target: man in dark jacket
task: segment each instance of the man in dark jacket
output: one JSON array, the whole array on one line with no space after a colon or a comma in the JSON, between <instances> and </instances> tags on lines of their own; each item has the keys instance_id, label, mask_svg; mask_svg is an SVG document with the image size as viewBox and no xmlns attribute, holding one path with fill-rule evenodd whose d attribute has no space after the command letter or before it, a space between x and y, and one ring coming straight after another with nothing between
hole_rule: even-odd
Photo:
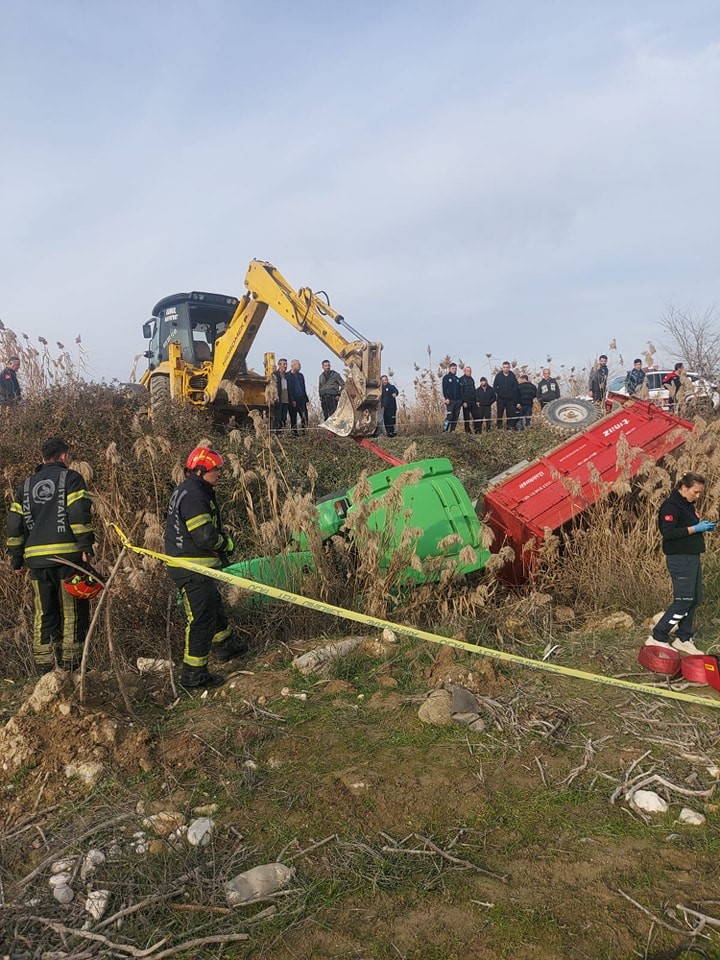
<instances>
[{"instance_id":1,"label":"man in dark jacket","mask_svg":"<svg viewBox=\"0 0 720 960\"><path fill-rule=\"evenodd\" d=\"M633 369L626 374L625 386L628 396L632 396L640 390L645 379L646 375L642 368L642 360L638 358L633 361Z\"/></svg>"},{"instance_id":2,"label":"man in dark jacket","mask_svg":"<svg viewBox=\"0 0 720 960\"><path fill-rule=\"evenodd\" d=\"M185 467L185 478L173 492L168 509L165 537L165 552L168 556L182 558L210 568L219 568L226 565L234 547L233 538L224 532L215 490L224 463L221 454L209 448L198 446L189 454ZM167 571L180 593L187 620L184 655L180 683L187 688L216 686L224 681L224 677L209 672L207 666L211 649L219 662L226 662L246 652L246 645L233 637L216 582L203 574L168 565Z\"/></svg>"},{"instance_id":3,"label":"man in dark jacket","mask_svg":"<svg viewBox=\"0 0 720 960\"><path fill-rule=\"evenodd\" d=\"M541 408L545 407L551 401L560 398L560 388L557 380L551 376L551 372L549 368L544 368L543 375L537 386L537 395Z\"/></svg>"},{"instance_id":4,"label":"man in dark jacket","mask_svg":"<svg viewBox=\"0 0 720 960\"><path fill-rule=\"evenodd\" d=\"M463 368L463 374L459 379L460 388L465 432L469 434L473 425L476 433L478 431L477 422L476 399L476 387L474 379L472 376L472 368L468 365Z\"/></svg>"},{"instance_id":5,"label":"man in dark jacket","mask_svg":"<svg viewBox=\"0 0 720 960\"><path fill-rule=\"evenodd\" d=\"M526 427L530 426L532 418L533 404L537 396L537 389L534 384L530 382L527 374L520 374L518 385L518 390L520 398L520 416L517 422L517 429L522 430Z\"/></svg>"},{"instance_id":6,"label":"man in dark jacket","mask_svg":"<svg viewBox=\"0 0 720 960\"><path fill-rule=\"evenodd\" d=\"M17 376L17 371L20 366L20 360L17 356L13 356L8 359L7 365L0 373L0 406L12 406L18 403L21 398L21 390Z\"/></svg>"},{"instance_id":7,"label":"man in dark jacket","mask_svg":"<svg viewBox=\"0 0 720 960\"><path fill-rule=\"evenodd\" d=\"M489 384L487 379L484 376L479 379L479 384L476 390L477 426L477 432L487 431L491 430L492 405L496 400L496 395L494 389Z\"/></svg>"},{"instance_id":8,"label":"man in dark jacket","mask_svg":"<svg viewBox=\"0 0 720 960\"><path fill-rule=\"evenodd\" d=\"M290 407L289 392L289 380L287 368L287 358L282 358L278 361L277 368L272 374L274 379L275 393L277 397L273 404L273 430L280 431L284 429L287 423L288 415Z\"/></svg>"},{"instance_id":9,"label":"man in dark jacket","mask_svg":"<svg viewBox=\"0 0 720 960\"><path fill-rule=\"evenodd\" d=\"M91 501L82 476L68 467L69 446L62 438L49 438L42 446L42 464L18 489L7 517L7 544L13 568L19 574L27 567L33 589L34 611L33 634L33 656L38 673L48 673L58 663L62 669L73 670L79 664L89 623L89 600L70 595L64 583L74 577L76 571L62 561L82 566L92 559L94 536L91 520Z\"/></svg>"},{"instance_id":10,"label":"man in dark jacket","mask_svg":"<svg viewBox=\"0 0 720 960\"><path fill-rule=\"evenodd\" d=\"M397 433L397 398L399 394L397 387L391 383L386 375L381 375L381 381L382 391L380 401L383 428L387 437L394 437Z\"/></svg>"},{"instance_id":11,"label":"man in dark jacket","mask_svg":"<svg viewBox=\"0 0 720 960\"><path fill-rule=\"evenodd\" d=\"M597 364L592 371L589 383L589 387L593 402L598 403L603 403L605 398L609 373L607 362L608 358L604 354L599 356Z\"/></svg>"},{"instance_id":12,"label":"man in dark jacket","mask_svg":"<svg viewBox=\"0 0 720 960\"><path fill-rule=\"evenodd\" d=\"M496 403L497 425L498 429L503 429L503 416L506 420L506 429L510 430L515 429L516 418L519 414L520 397L518 389L518 381L511 369L510 363L506 361L502 363L501 369L494 378L493 386L496 396Z\"/></svg>"},{"instance_id":13,"label":"man in dark jacket","mask_svg":"<svg viewBox=\"0 0 720 960\"><path fill-rule=\"evenodd\" d=\"M461 390L457 373L457 363L451 362L448 366L448 370L442 379L442 391L446 409L446 416L442 428L443 432L454 432L456 427L460 411L462 407Z\"/></svg>"},{"instance_id":14,"label":"man in dark jacket","mask_svg":"<svg viewBox=\"0 0 720 960\"><path fill-rule=\"evenodd\" d=\"M693 619L695 611L703 597L702 584L701 555L705 550L704 533L713 531L717 523L698 519L695 506L705 488L705 480L701 475L689 472L681 477L672 493L661 505L658 515L658 523L662 539L662 547L673 588L673 601L655 626L645 644L673 648L681 653L697 655L703 653L693 643ZM670 642L670 634L676 628L677 638Z\"/></svg>"},{"instance_id":15,"label":"man in dark jacket","mask_svg":"<svg viewBox=\"0 0 720 960\"><path fill-rule=\"evenodd\" d=\"M297 359L292 359L290 363L290 371L288 375L290 425L294 435L298 437L298 418L302 431L307 430L308 422L308 406L309 398L307 393L304 375L301 371L301 362Z\"/></svg>"},{"instance_id":16,"label":"man in dark jacket","mask_svg":"<svg viewBox=\"0 0 720 960\"><path fill-rule=\"evenodd\" d=\"M338 406L340 394L344 386L344 381L340 374L331 369L331 365L329 360L322 361L322 372L319 378L319 395L321 403L323 418L326 420L334 413Z\"/></svg>"}]
</instances>

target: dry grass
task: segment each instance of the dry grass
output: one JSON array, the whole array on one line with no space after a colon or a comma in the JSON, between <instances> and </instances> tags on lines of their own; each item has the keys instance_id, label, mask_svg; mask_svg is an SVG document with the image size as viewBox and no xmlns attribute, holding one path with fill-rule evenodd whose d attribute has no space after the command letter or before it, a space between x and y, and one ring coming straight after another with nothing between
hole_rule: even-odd
<instances>
[{"instance_id":1,"label":"dry grass","mask_svg":"<svg viewBox=\"0 0 720 960\"><path fill-rule=\"evenodd\" d=\"M307 595L374 614L434 627L475 628L502 617L505 593L495 580L503 561L493 557L482 576L457 577L455 561L442 557L421 563L414 551L416 532L405 523L398 546L388 561L394 525L402 526L402 489L398 484L373 505L363 504L368 456L352 444L318 432L301 438L269 437L266 420L254 415L252 429L217 432L205 414L179 406L163 421L150 422L140 401L110 387L90 385L80 379L78 365L63 351L57 358L2 329L4 350L20 354L26 401L11 412L12 419L0 433L0 447L6 502L38 461L40 443L49 435L63 435L73 446L74 465L85 477L93 495L99 569L108 571L116 561L121 547L111 527L116 523L146 548L162 550L165 509L188 449L205 438L220 449L230 467L219 490L226 523L239 545L239 558L273 556L295 548L297 533L303 531L314 560L316 574L302 583ZM619 608L643 617L665 606L668 585L656 531L656 509L677 475L690 468L708 475L704 516L717 517L720 498L720 422L700 426L694 437L661 467L648 462L631 484L626 472L598 506L586 512L572 528L545 541L537 586L580 612ZM413 429L413 443L385 441L406 459L448 454L472 496L478 494L481 481L524 457L531 459L555 444L539 423L523 434L439 435L442 414L438 378L428 354L428 366L416 380L416 403L405 411L406 430ZM115 584L113 635L125 659L157 653L171 618L171 635L180 638L177 608L167 602L172 589L158 561L127 554ZM0 667L7 677L30 670L30 597L27 581L0 566ZM333 622L321 614L263 607L263 615L241 605L232 608L236 625L262 644L291 632L296 640L332 629ZM357 482L357 510L341 535L323 543L314 508L315 498L344 489ZM705 563L710 597L718 595L720 567L711 551ZM410 591L401 588L408 566L436 580ZM369 530L368 515L379 508L387 513L385 525ZM107 639L100 630L93 658L102 659ZM619 443L618 455L626 464L635 453ZM706 616L712 615L712 601L705 603Z\"/></svg>"}]
</instances>

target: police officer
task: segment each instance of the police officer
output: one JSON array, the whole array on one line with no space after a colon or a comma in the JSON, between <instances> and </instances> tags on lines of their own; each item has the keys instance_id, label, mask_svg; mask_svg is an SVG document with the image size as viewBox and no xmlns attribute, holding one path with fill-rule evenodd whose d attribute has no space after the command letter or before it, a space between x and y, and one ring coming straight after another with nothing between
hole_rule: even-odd
<instances>
[{"instance_id":1,"label":"police officer","mask_svg":"<svg viewBox=\"0 0 720 960\"><path fill-rule=\"evenodd\" d=\"M33 656L38 674L48 673L58 663L62 669L73 670L79 665L89 622L89 594L73 587L76 571L61 562L65 559L77 565L84 565L92 558L94 535L91 519L91 499L82 476L68 467L69 446L62 438L47 439L41 449L43 463L18 489L7 517L7 544L14 570L19 574L28 568L34 596Z\"/></svg>"},{"instance_id":2,"label":"police officer","mask_svg":"<svg viewBox=\"0 0 720 960\"><path fill-rule=\"evenodd\" d=\"M234 551L234 541L224 530L214 490L225 462L217 451L200 445L190 452L185 465L185 478L174 491L169 504L165 536L165 551L168 556L187 559L210 568L219 568L227 564L229 554ZM226 662L246 652L247 646L233 636L216 582L210 577L169 565L168 574L179 590L187 619L183 665L180 677L181 684L188 688L217 686L225 681L223 676L209 672L207 666L211 649L219 662Z\"/></svg>"}]
</instances>

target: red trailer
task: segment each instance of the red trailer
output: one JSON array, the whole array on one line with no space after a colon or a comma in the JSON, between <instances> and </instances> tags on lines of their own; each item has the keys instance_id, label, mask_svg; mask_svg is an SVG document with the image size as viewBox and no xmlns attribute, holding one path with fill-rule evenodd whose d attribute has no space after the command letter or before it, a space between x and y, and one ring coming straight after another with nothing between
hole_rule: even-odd
<instances>
[{"instance_id":1,"label":"red trailer","mask_svg":"<svg viewBox=\"0 0 720 960\"><path fill-rule=\"evenodd\" d=\"M488 490L485 496L486 520L495 534L494 552L507 543L513 547L516 557L509 579L519 583L531 574L534 555L533 547L541 542L547 530L556 531L578 514L593 504L605 494L605 484L612 483L622 475L633 476L648 456L655 462L684 442L694 428L693 424L670 413L650 402L613 394L610 398L621 405L590 427L555 448L544 456L510 474ZM625 437L632 451L627 464L618 463L618 439Z\"/></svg>"}]
</instances>

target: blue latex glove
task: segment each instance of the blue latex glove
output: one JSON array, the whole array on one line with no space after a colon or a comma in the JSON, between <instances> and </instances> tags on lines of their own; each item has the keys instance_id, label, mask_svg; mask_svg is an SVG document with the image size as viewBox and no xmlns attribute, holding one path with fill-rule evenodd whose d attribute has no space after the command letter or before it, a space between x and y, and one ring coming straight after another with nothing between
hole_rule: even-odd
<instances>
[{"instance_id":1,"label":"blue latex glove","mask_svg":"<svg viewBox=\"0 0 720 960\"><path fill-rule=\"evenodd\" d=\"M712 531L716 528L716 523L710 521L702 520L694 525L695 533L703 533Z\"/></svg>"}]
</instances>

